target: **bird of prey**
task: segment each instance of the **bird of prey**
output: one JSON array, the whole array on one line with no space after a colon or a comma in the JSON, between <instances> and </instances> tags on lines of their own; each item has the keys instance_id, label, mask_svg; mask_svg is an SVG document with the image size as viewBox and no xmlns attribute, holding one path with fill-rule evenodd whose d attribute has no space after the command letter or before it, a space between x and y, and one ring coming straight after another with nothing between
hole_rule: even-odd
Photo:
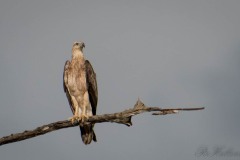
<instances>
[{"instance_id":1,"label":"bird of prey","mask_svg":"<svg viewBox=\"0 0 240 160\"><path fill-rule=\"evenodd\" d=\"M96 115L96 111L98 98L98 91L97 86L96 75L89 61L85 59L83 53L83 49L86 45L82 42L74 42L72 49L72 57L71 62L67 60L64 67L63 80L63 86L71 109L74 115L71 118L72 124L76 119L80 122L79 124L82 140L85 144L90 144L92 140L96 142L96 136L93 129L94 124L89 124L83 123L89 116Z\"/></svg>"}]
</instances>

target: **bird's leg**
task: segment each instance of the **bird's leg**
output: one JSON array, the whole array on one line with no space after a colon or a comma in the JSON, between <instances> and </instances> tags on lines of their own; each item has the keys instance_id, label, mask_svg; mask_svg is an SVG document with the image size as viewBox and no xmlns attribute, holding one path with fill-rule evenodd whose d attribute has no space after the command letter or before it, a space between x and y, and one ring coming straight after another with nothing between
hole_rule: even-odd
<instances>
[{"instance_id":1,"label":"bird's leg","mask_svg":"<svg viewBox=\"0 0 240 160\"><path fill-rule=\"evenodd\" d=\"M76 102L75 98L72 98L73 102L73 106L75 109L75 111L73 117L69 118L69 121L70 119L73 125L76 120L79 122L81 119L81 117L79 115L79 109L77 101Z\"/></svg>"},{"instance_id":2,"label":"bird's leg","mask_svg":"<svg viewBox=\"0 0 240 160\"><path fill-rule=\"evenodd\" d=\"M87 113L87 110L90 104L89 103L89 96L87 92L85 93L84 94L83 101L83 105L81 117L81 121L82 123L88 119L89 117Z\"/></svg>"},{"instance_id":3,"label":"bird's leg","mask_svg":"<svg viewBox=\"0 0 240 160\"><path fill-rule=\"evenodd\" d=\"M82 113L81 116L81 120L82 124L87 118L88 120L88 117L86 113L86 107L83 107Z\"/></svg>"}]
</instances>

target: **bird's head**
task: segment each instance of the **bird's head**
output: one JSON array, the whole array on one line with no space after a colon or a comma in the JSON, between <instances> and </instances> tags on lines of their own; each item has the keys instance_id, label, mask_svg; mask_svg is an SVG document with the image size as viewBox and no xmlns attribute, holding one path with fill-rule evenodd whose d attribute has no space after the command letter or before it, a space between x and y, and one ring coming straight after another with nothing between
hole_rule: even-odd
<instances>
[{"instance_id":1,"label":"bird's head","mask_svg":"<svg viewBox=\"0 0 240 160\"><path fill-rule=\"evenodd\" d=\"M84 42L76 42L73 44L72 51L77 50L83 51L83 49L85 46Z\"/></svg>"}]
</instances>

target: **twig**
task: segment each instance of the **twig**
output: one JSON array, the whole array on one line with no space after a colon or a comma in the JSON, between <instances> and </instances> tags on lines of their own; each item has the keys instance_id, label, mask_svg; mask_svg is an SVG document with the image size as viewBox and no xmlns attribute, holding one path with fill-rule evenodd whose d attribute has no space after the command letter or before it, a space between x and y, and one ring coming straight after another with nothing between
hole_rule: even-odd
<instances>
[{"instance_id":1,"label":"twig","mask_svg":"<svg viewBox=\"0 0 240 160\"><path fill-rule=\"evenodd\" d=\"M97 115L91 117L83 123L96 123L111 122L123 124L130 126L132 125L131 118L133 116L146 112L155 112L151 115L159 115L174 114L179 112L180 111L184 111L203 110L204 108L205 107L197 108L182 108L168 109L164 109L157 107L149 107L145 106L138 98L138 100L134 106L134 108L130 109L120 112L111 114ZM80 124L76 120L73 124L70 120L65 120L63 121L59 121L38 127L36 129L32 130L27 130L21 133L11 134L11 135L0 138L0 146L6 144L24 140L48 133L49 132L54 131L65 128L77 126Z\"/></svg>"}]
</instances>

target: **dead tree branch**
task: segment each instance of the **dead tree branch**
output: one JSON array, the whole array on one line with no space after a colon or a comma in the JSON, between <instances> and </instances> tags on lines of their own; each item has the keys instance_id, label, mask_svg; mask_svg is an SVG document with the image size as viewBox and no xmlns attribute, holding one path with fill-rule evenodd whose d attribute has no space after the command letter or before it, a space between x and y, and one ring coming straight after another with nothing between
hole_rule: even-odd
<instances>
[{"instance_id":1,"label":"dead tree branch","mask_svg":"<svg viewBox=\"0 0 240 160\"><path fill-rule=\"evenodd\" d=\"M131 118L133 116L146 112L155 112L151 114L154 115L159 115L174 114L179 112L180 111L186 111L203 110L204 108L205 107L197 108L180 108L168 109L164 109L157 107L149 107L145 106L138 98L138 100L134 106L134 107L121 112L110 114L96 115L91 117L83 123L96 123L111 122L123 124L130 126L132 125ZM11 134L11 135L0 138L0 146L6 144L24 140L48 133L49 132L54 131L65 128L77 126L80 124L76 120L73 124L70 120L65 120L63 121L59 121L38 127L36 129L32 130L27 130L21 133Z\"/></svg>"}]
</instances>

